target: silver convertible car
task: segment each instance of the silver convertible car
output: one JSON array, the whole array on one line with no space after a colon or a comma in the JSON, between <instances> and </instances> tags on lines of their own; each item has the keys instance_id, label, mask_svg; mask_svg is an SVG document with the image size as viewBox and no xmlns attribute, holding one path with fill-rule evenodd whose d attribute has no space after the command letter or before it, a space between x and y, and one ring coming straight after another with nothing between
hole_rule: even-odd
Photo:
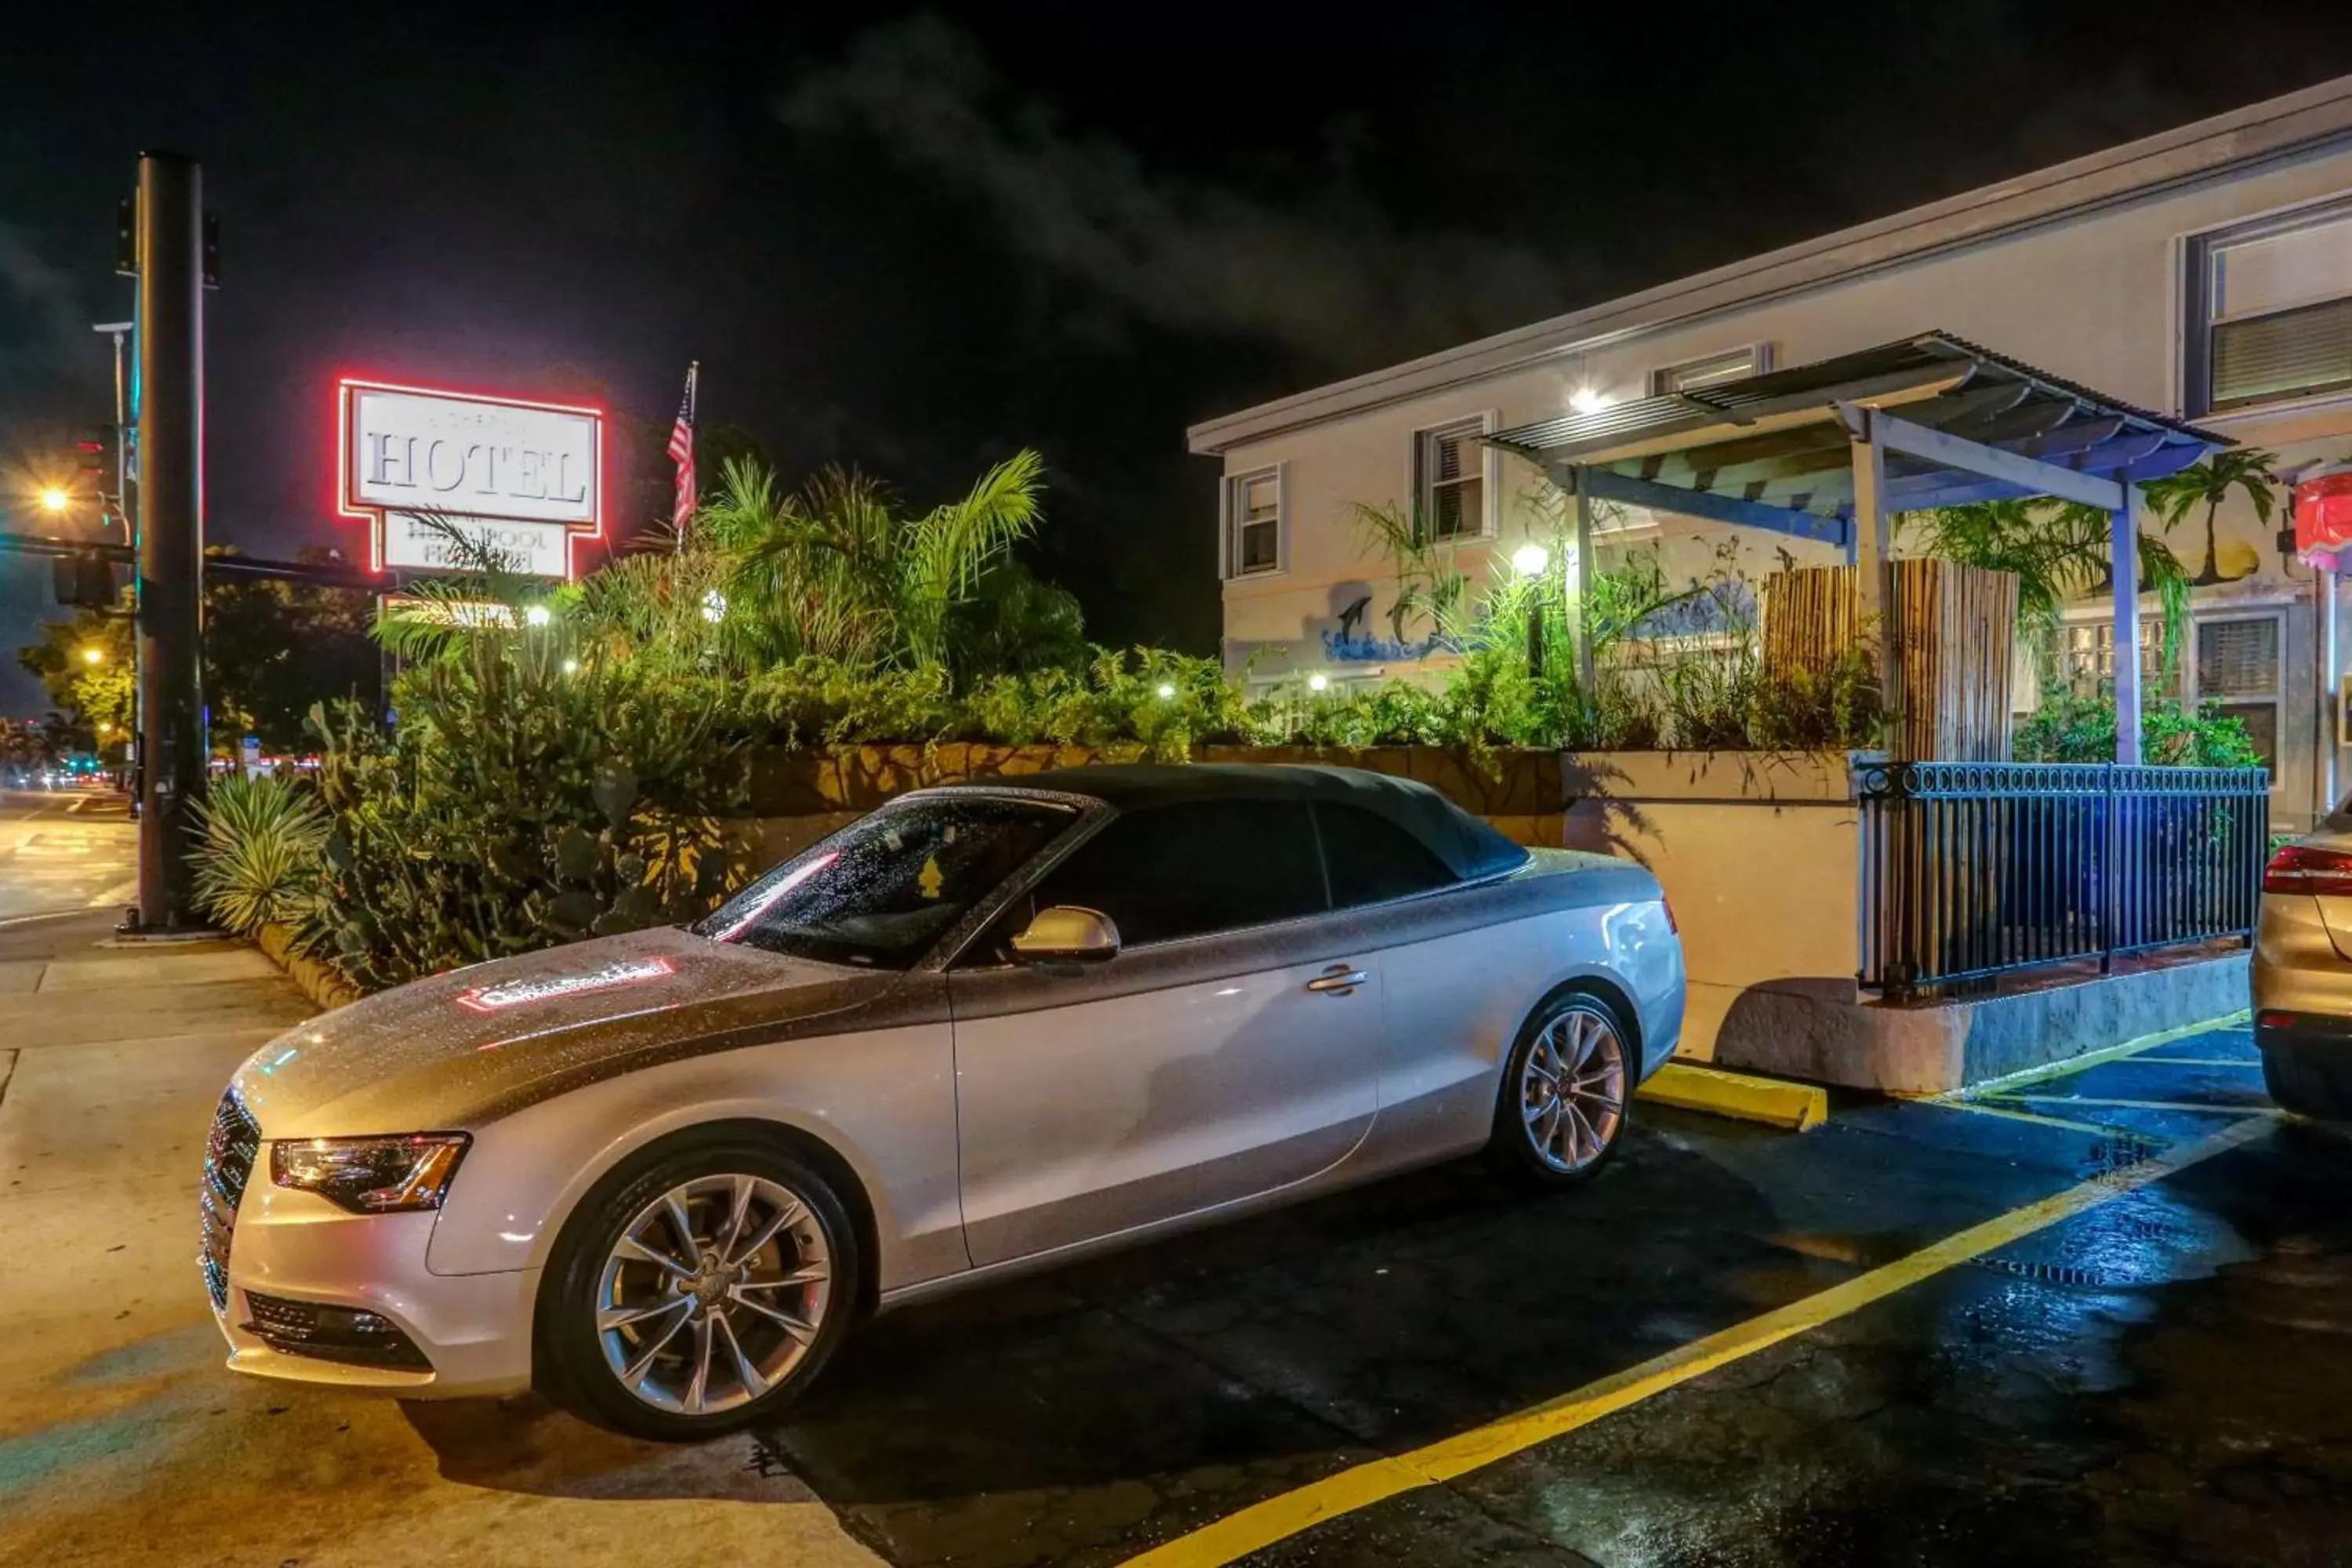
<instances>
[{"instance_id":1,"label":"silver convertible car","mask_svg":"<svg viewBox=\"0 0 2352 1568\"><path fill-rule=\"evenodd\" d=\"M202 1274L237 1371L419 1395L504 1393L533 1385L594 1421L656 1438L697 1438L771 1415L813 1379L862 1314L1480 1149L1528 1181L1563 1185L1593 1174L1622 1140L1634 1087L1673 1051L1683 1018L1684 959L1658 884L1642 867L1601 857L1520 848L1421 784L1339 768L1099 767L920 791L895 800L769 872L698 925L606 938L437 975L362 1001L289 1031L244 1064L217 1108L202 1182Z\"/></svg>"}]
</instances>

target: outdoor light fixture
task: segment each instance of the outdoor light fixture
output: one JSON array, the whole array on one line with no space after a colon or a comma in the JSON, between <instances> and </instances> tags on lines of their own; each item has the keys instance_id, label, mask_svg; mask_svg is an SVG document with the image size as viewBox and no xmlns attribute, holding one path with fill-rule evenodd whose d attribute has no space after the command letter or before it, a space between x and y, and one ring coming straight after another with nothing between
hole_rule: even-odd
<instances>
[{"instance_id":1,"label":"outdoor light fixture","mask_svg":"<svg viewBox=\"0 0 2352 1568\"><path fill-rule=\"evenodd\" d=\"M71 498L66 490L56 487L47 487L41 489L38 496L39 503L44 510L50 513L61 513L68 509Z\"/></svg>"},{"instance_id":2,"label":"outdoor light fixture","mask_svg":"<svg viewBox=\"0 0 2352 1568\"><path fill-rule=\"evenodd\" d=\"M1157 687L1157 695L1163 700L1175 698L1176 689L1172 683L1163 682Z\"/></svg>"},{"instance_id":3,"label":"outdoor light fixture","mask_svg":"<svg viewBox=\"0 0 2352 1568\"><path fill-rule=\"evenodd\" d=\"M100 648L94 647L86 647L80 651L84 663L94 666L103 663L104 654Z\"/></svg>"},{"instance_id":4,"label":"outdoor light fixture","mask_svg":"<svg viewBox=\"0 0 2352 1568\"><path fill-rule=\"evenodd\" d=\"M1591 386L1583 386L1573 391L1569 399L1570 409L1580 416L1596 413L1611 405L1615 400L1605 394Z\"/></svg>"},{"instance_id":5,"label":"outdoor light fixture","mask_svg":"<svg viewBox=\"0 0 2352 1568\"><path fill-rule=\"evenodd\" d=\"M1320 673L1310 675L1307 683L1309 689L1316 692L1321 692L1327 690L1329 684L1328 677Z\"/></svg>"},{"instance_id":6,"label":"outdoor light fixture","mask_svg":"<svg viewBox=\"0 0 2352 1568\"><path fill-rule=\"evenodd\" d=\"M707 622L717 623L722 620L728 611L728 602L724 595L715 588L704 594L701 603L701 616Z\"/></svg>"},{"instance_id":7,"label":"outdoor light fixture","mask_svg":"<svg viewBox=\"0 0 2352 1568\"><path fill-rule=\"evenodd\" d=\"M577 673L580 667L578 659L566 658L562 663L561 667L562 673L569 675Z\"/></svg>"},{"instance_id":8,"label":"outdoor light fixture","mask_svg":"<svg viewBox=\"0 0 2352 1568\"><path fill-rule=\"evenodd\" d=\"M1534 577L1542 574L1549 563L1549 552L1541 544L1530 542L1521 545L1511 556L1511 564L1519 574L1526 577Z\"/></svg>"},{"instance_id":9,"label":"outdoor light fixture","mask_svg":"<svg viewBox=\"0 0 2352 1568\"><path fill-rule=\"evenodd\" d=\"M541 627L550 624L552 615L546 605L534 603L524 610L524 619L527 625L533 627Z\"/></svg>"}]
</instances>

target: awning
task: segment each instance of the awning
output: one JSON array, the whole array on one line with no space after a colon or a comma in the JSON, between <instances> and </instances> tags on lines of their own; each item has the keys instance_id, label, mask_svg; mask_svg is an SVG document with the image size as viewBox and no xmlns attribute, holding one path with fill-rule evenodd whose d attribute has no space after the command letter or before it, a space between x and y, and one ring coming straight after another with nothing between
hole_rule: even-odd
<instances>
[{"instance_id":1,"label":"awning","mask_svg":"<svg viewBox=\"0 0 2352 1568\"><path fill-rule=\"evenodd\" d=\"M2043 494L2112 507L2125 486L2174 473L2233 443L2228 437L2149 412L1950 335L1936 331L1825 361L1515 427L1485 439L1538 462L1564 484L1581 475L1592 497L1853 546L1855 438L1875 441L1885 453L1884 511L1894 512Z\"/></svg>"}]
</instances>

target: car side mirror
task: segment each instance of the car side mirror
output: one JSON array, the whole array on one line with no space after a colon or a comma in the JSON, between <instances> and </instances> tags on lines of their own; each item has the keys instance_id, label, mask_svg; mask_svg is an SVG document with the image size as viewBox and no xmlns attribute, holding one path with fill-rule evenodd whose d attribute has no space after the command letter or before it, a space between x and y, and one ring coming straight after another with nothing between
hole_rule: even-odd
<instances>
[{"instance_id":1,"label":"car side mirror","mask_svg":"<svg viewBox=\"0 0 2352 1568\"><path fill-rule=\"evenodd\" d=\"M1013 937L1011 944L1015 957L1025 963L1062 961L1101 962L1117 955L1121 942L1115 923L1100 911L1075 906L1054 906L1038 911L1027 928Z\"/></svg>"}]
</instances>

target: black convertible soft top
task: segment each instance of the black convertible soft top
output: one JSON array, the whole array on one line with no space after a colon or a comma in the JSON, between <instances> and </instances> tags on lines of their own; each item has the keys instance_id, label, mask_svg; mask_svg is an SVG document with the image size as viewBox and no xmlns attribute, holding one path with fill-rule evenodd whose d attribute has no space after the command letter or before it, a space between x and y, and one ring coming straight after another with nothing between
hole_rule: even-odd
<instances>
[{"instance_id":1,"label":"black convertible soft top","mask_svg":"<svg viewBox=\"0 0 2352 1568\"><path fill-rule=\"evenodd\" d=\"M1202 799L1321 800L1370 810L1411 834L1458 876L1467 880L1515 869L1527 860L1527 851L1429 786L1409 780L1358 769L1316 764L1099 764L958 784L950 788L1031 787L1091 797L1122 812Z\"/></svg>"}]
</instances>

